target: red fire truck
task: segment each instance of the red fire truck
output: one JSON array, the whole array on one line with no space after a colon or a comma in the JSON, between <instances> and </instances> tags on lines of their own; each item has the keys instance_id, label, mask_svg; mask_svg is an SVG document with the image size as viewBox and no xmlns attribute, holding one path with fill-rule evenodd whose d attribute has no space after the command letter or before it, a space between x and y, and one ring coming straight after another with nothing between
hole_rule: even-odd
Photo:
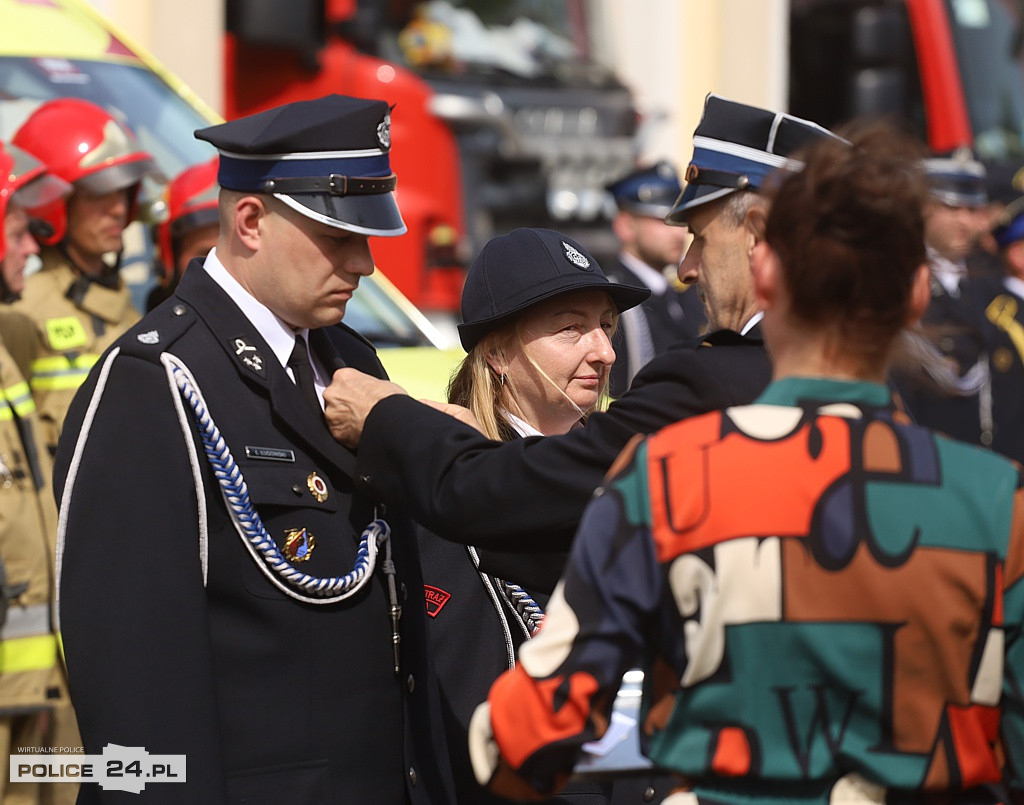
<instances>
[{"instance_id":1,"label":"red fire truck","mask_svg":"<svg viewBox=\"0 0 1024 805\"><path fill-rule=\"evenodd\" d=\"M577 237L600 257L613 252L604 184L630 169L635 161L637 117L630 92L593 56L588 0L324 0L227 0L225 116L231 118L283 103L334 92L386 99L396 106L392 116L392 164L399 178L398 197L409 231L404 237L374 242L375 260L396 284L421 310L457 312L465 264L490 236L521 226L547 226Z\"/></svg>"},{"instance_id":2,"label":"red fire truck","mask_svg":"<svg viewBox=\"0 0 1024 805\"><path fill-rule=\"evenodd\" d=\"M971 145L984 160L1024 164L1024 73L1022 69L1024 7L1012 0L790 0L790 112L831 127L856 116L885 116L903 120L938 153Z\"/></svg>"}]
</instances>

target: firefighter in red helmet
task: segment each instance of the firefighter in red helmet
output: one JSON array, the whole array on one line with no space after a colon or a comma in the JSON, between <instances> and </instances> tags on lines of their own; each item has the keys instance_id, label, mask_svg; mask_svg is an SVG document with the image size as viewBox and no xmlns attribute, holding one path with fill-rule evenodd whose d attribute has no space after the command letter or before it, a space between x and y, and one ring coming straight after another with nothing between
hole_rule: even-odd
<instances>
[{"instance_id":1,"label":"firefighter in red helmet","mask_svg":"<svg viewBox=\"0 0 1024 805\"><path fill-rule=\"evenodd\" d=\"M218 199L220 189L217 180L219 159L215 157L206 162L190 166L177 175L168 185L165 191L167 215L156 228L155 237L159 250L158 273L160 280L147 297L146 312L150 311L171 295L190 260L205 257L216 244L219 228Z\"/></svg>"},{"instance_id":2,"label":"firefighter in red helmet","mask_svg":"<svg viewBox=\"0 0 1024 805\"><path fill-rule=\"evenodd\" d=\"M42 269L27 279L21 300L14 305L35 322L38 341L30 372L30 383L50 449L54 451L65 414L76 390L106 347L140 318L131 303L129 291L118 273L125 227L136 217L136 200L143 177L159 177L152 156L142 149L131 132L112 115L89 101L61 97L41 104L23 123L13 137L14 144L39 158L51 171L74 187L68 199L36 211L46 231L40 231Z\"/></svg>"},{"instance_id":3,"label":"firefighter in red helmet","mask_svg":"<svg viewBox=\"0 0 1024 805\"><path fill-rule=\"evenodd\" d=\"M52 557L55 551L56 512L51 484L51 462L40 437L40 430L29 387L4 342L0 342L0 757L51 746L48 713L60 705L71 711L58 656L58 641L53 609ZM20 293L27 261L40 250L29 230L33 208L63 199L71 190L69 184L49 173L41 162L15 146L0 144L0 286L5 302ZM40 783L10 783L7 772L0 775L0 798L4 802L39 803L44 790ZM4 309L0 317L5 340L19 328L31 338L34 329L30 321ZM64 791L48 790L46 795L73 794L73 790Z\"/></svg>"}]
</instances>

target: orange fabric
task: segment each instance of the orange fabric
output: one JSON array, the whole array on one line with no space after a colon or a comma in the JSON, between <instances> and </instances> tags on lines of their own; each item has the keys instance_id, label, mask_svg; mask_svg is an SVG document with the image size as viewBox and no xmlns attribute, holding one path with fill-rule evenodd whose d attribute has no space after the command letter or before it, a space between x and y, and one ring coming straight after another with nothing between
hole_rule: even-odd
<instances>
[{"instance_id":1,"label":"orange fabric","mask_svg":"<svg viewBox=\"0 0 1024 805\"><path fill-rule=\"evenodd\" d=\"M742 729L735 727L727 727L719 730L715 749L711 764L712 771L716 774L727 776L744 776L750 773L751 767L751 750L746 734Z\"/></svg>"},{"instance_id":2,"label":"orange fabric","mask_svg":"<svg viewBox=\"0 0 1024 805\"><path fill-rule=\"evenodd\" d=\"M499 677L492 687L489 697L493 734L503 757L516 770L540 748L580 734L586 726L592 699L598 688L596 679L588 673L575 673L568 681L562 676L541 680L533 680L518 666ZM554 706L556 692L568 684L568 697L559 709Z\"/></svg>"},{"instance_id":3,"label":"orange fabric","mask_svg":"<svg viewBox=\"0 0 1024 805\"><path fill-rule=\"evenodd\" d=\"M743 536L807 536L816 503L837 478L850 470L849 425L838 417L819 418L822 450L814 457L808 447L812 429L807 425L777 441L754 442L737 432L715 442L721 428L721 413L679 426L667 429L649 440L648 459L652 530L659 561L666 562L682 554ZM779 476L792 479L792 483L779 487Z\"/></svg>"},{"instance_id":4,"label":"orange fabric","mask_svg":"<svg viewBox=\"0 0 1024 805\"><path fill-rule=\"evenodd\" d=\"M947 712L953 744L962 782L962 788L966 788L1000 779L1001 773L997 765L993 748L998 738L1000 711L998 707L974 705L967 707L948 706Z\"/></svg>"}]
</instances>

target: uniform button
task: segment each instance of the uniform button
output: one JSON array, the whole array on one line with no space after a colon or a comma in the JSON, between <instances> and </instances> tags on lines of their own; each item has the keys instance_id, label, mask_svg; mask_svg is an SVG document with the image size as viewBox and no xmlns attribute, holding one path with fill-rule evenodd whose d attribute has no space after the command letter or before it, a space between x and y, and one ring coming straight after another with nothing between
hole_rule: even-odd
<instances>
[{"instance_id":1,"label":"uniform button","mask_svg":"<svg viewBox=\"0 0 1024 805\"><path fill-rule=\"evenodd\" d=\"M371 476L367 474L361 474L358 479L362 484L366 485L370 485L371 481Z\"/></svg>"},{"instance_id":2,"label":"uniform button","mask_svg":"<svg viewBox=\"0 0 1024 805\"><path fill-rule=\"evenodd\" d=\"M417 773L414 767L410 767L408 771L408 778L412 786L416 786L418 777Z\"/></svg>"},{"instance_id":3,"label":"uniform button","mask_svg":"<svg viewBox=\"0 0 1024 805\"><path fill-rule=\"evenodd\" d=\"M298 484L294 484L292 487L292 491L297 495L301 496L305 492L302 486Z\"/></svg>"},{"instance_id":4,"label":"uniform button","mask_svg":"<svg viewBox=\"0 0 1024 805\"><path fill-rule=\"evenodd\" d=\"M171 309L175 316L180 316L185 314L186 310L185 306L178 304L180 305L176 305Z\"/></svg>"},{"instance_id":5,"label":"uniform button","mask_svg":"<svg viewBox=\"0 0 1024 805\"><path fill-rule=\"evenodd\" d=\"M656 794L656 789L652 786L648 786L645 790L643 794L643 802L651 802Z\"/></svg>"},{"instance_id":6,"label":"uniform button","mask_svg":"<svg viewBox=\"0 0 1024 805\"><path fill-rule=\"evenodd\" d=\"M415 680L413 675L409 674L407 678L407 688L410 694L414 691L415 687Z\"/></svg>"}]
</instances>

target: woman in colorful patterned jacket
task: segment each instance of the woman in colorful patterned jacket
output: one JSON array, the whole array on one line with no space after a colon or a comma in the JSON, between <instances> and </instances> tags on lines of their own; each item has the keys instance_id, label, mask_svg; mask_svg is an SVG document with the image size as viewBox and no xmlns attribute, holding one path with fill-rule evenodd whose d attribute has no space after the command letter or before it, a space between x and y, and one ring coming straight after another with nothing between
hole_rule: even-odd
<instances>
[{"instance_id":1,"label":"woman in colorful patterned jacket","mask_svg":"<svg viewBox=\"0 0 1024 805\"><path fill-rule=\"evenodd\" d=\"M906 802L993 803L1024 798L1024 497L1019 466L993 453L934 434L895 415L884 381L895 338L925 310L929 295L921 213L925 189L913 161L914 149L889 130L873 128L853 136L852 147L825 139L808 148L804 170L781 174L753 265L765 336L774 364L773 381L756 402L680 422L628 447L583 516L566 571L554 593L540 634L521 648L518 667L499 678L471 723L470 752L477 778L509 796L556 790L566 781L584 743L604 733L621 673L642 658L646 673L642 726L648 756L680 777L671 805Z\"/></svg>"}]
</instances>

